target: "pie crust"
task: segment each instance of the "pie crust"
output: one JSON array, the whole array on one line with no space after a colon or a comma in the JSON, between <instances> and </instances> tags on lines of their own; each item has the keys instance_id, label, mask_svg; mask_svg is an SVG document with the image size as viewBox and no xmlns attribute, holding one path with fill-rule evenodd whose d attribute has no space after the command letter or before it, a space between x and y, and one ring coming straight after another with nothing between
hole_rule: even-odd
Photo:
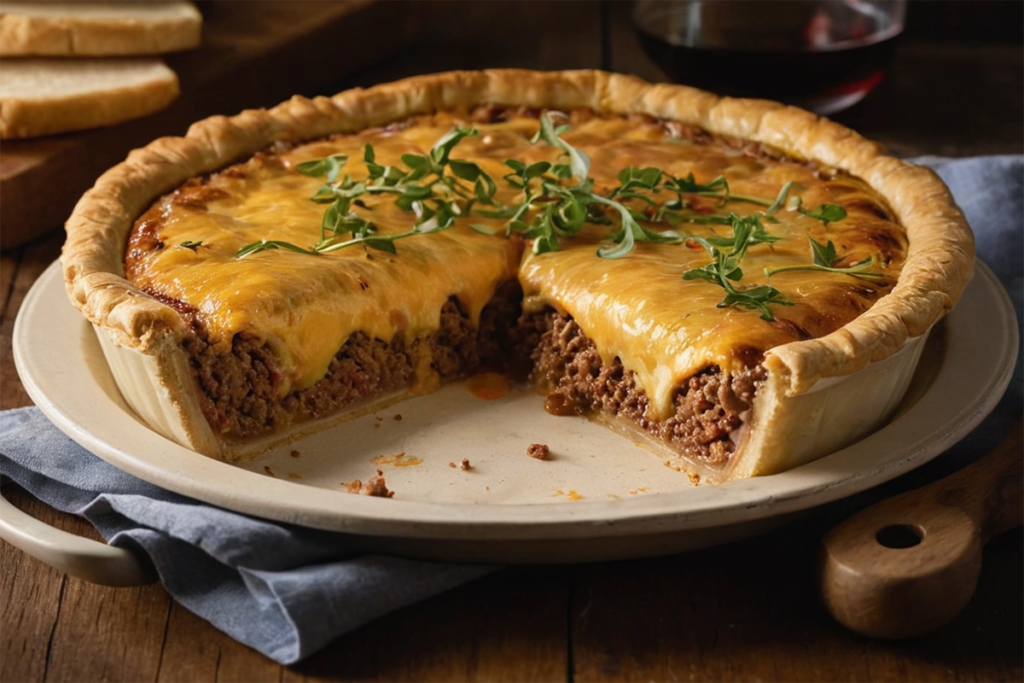
<instances>
[{"instance_id":1,"label":"pie crust","mask_svg":"<svg viewBox=\"0 0 1024 683\"><path fill-rule=\"evenodd\" d=\"M213 172L280 141L312 140L339 133L351 133L432 112L490 104L569 110L583 107L607 114L639 114L695 125L711 133L762 143L799 160L812 160L863 179L887 201L897 221L906 229L909 245L901 276L893 290L856 319L826 337L777 346L764 354L767 378L757 391L746 428L750 432L740 455L720 477L728 479L782 471L835 450L876 428L895 409L912 375L926 332L955 304L972 274L974 237L943 183L930 171L886 155L881 147L840 125L798 109L766 101L724 98L683 86L650 84L632 77L593 71L546 73L516 70L434 74L311 100L297 97L270 110L247 111L235 117L214 117L194 124L183 138L163 138L131 153L126 161L104 174L79 202L67 224L68 238L61 258L70 299L97 328L104 352L126 400L155 430L202 453L230 460L242 458L298 433L323 427L339 417L248 444L229 443L212 432L199 406L182 342L187 329L178 313L123 279L124 246L134 222L155 199L195 176Z\"/></svg>"}]
</instances>

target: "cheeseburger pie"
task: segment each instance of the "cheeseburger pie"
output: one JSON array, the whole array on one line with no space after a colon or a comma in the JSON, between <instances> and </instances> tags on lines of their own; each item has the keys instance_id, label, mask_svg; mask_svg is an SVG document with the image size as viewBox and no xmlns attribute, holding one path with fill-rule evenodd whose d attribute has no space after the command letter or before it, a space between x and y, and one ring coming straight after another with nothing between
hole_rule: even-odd
<instances>
[{"instance_id":1,"label":"cheeseburger pie","mask_svg":"<svg viewBox=\"0 0 1024 683\"><path fill-rule=\"evenodd\" d=\"M956 303L972 272L974 241L942 181L929 171L886 155L878 145L831 121L771 102L722 98L702 91L595 71L545 73L501 69L428 76L199 122L183 137L156 140L101 177L74 210L62 259L69 295L94 326L125 399L153 429L201 453L231 461L340 422L347 416L435 389L446 380L492 370L539 387L544 408L557 415L585 415L647 440L679 467L715 481L779 472L834 451L876 428L894 411L913 373L925 334Z\"/></svg>"}]
</instances>

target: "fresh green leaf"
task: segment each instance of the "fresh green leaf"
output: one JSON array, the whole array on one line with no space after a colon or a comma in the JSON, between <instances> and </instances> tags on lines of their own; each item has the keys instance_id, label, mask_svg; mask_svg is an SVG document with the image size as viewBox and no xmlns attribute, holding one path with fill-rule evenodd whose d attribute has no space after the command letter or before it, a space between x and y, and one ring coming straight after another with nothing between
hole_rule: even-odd
<instances>
[{"instance_id":1,"label":"fresh green leaf","mask_svg":"<svg viewBox=\"0 0 1024 683\"><path fill-rule=\"evenodd\" d=\"M415 154L407 153L400 156L400 158L403 164L414 170L424 170L425 172L429 172L432 166L431 161L427 156Z\"/></svg>"},{"instance_id":2,"label":"fresh green leaf","mask_svg":"<svg viewBox=\"0 0 1024 683\"><path fill-rule=\"evenodd\" d=\"M449 155L454 147L464 138L478 135L478 131L474 128L462 128L456 127L444 134L432 147L430 151L430 157L433 162L440 166L447 164Z\"/></svg>"},{"instance_id":3,"label":"fresh green leaf","mask_svg":"<svg viewBox=\"0 0 1024 683\"><path fill-rule=\"evenodd\" d=\"M538 161L521 170L523 176L527 181L536 178L540 178L551 169L552 165L550 162L544 161Z\"/></svg>"},{"instance_id":4,"label":"fresh green leaf","mask_svg":"<svg viewBox=\"0 0 1024 683\"><path fill-rule=\"evenodd\" d=\"M785 206L788 195L793 185L793 181L785 183L773 203L767 208L766 213L769 214L773 214Z\"/></svg>"},{"instance_id":5,"label":"fresh green leaf","mask_svg":"<svg viewBox=\"0 0 1024 683\"><path fill-rule=\"evenodd\" d=\"M454 175L462 179L472 182L476 181L481 174L481 170L477 164L466 161L451 159L448 164Z\"/></svg>"},{"instance_id":6,"label":"fresh green leaf","mask_svg":"<svg viewBox=\"0 0 1024 683\"><path fill-rule=\"evenodd\" d=\"M835 263L837 259L837 255L834 243L830 239L825 246L809 237L810 246L812 250L813 260L816 265L826 267L832 267Z\"/></svg>"},{"instance_id":7,"label":"fresh green leaf","mask_svg":"<svg viewBox=\"0 0 1024 683\"><path fill-rule=\"evenodd\" d=\"M776 268L766 268L764 272L769 277L781 272L806 271L818 271L849 275L856 278L870 281L884 279L885 275L875 269L874 258L870 256L847 267L839 267L835 265L845 259L838 257L833 241L829 241L824 245L809 237L809 243L811 248L813 264L784 266Z\"/></svg>"},{"instance_id":8,"label":"fresh green leaf","mask_svg":"<svg viewBox=\"0 0 1024 683\"><path fill-rule=\"evenodd\" d=\"M315 255L319 253L317 250L306 249L285 241L271 240L262 240L242 247L235 255L236 258L244 258L249 255L263 251L270 250L285 249L300 253Z\"/></svg>"},{"instance_id":9,"label":"fresh green leaf","mask_svg":"<svg viewBox=\"0 0 1024 683\"><path fill-rule=\"evenodd\" d=\"M799 207L797 208L798 212L806 216L822 221L826 226L831 222L839 221L847 217L847 212L840 206L832 204L823 204L813 211L809 211Z\"/></svg>"},{"instance_id":10,"label":"fresh green leaf","mask_svg":"<svg viewBox=\"0 0 1024 683\"><path fill-rule=\"evenodd\" d=\"M315 177L326 176L327 182L332 183L336 181L341 169L347 161L348 157L342 154L335 154L322 159L303 162L296 165L296 169L298 172L308 176Z\"/></svg>"},{"instance_id":11,"label":"fresh green leaf","mask_svg":"<svg viewBox=\"0 0 1024 683\"><path fill-rule=\"evenodd\" d=\"M394 254L397 252L393 239L377 238L364 238L362 243L371 248Z\"/></svg>"},{"instance_id":12,"label":"fresh green leaf","mask_svg":"<svg viewBox=\"0 0 1024 683\"><path fill-rule=\"evenodd\" d=\"M572 176L576 178L579 184L583 184L589 178L590 160L588 154L576 149L559 137L561 133L569 129L565 127L560 127L556 129L550 117L549 113L545 112L540 118L541 127L532 142L542 139L547 143L552 146L561 148L569 157L569 166Z\"/></svg>"}]
</instances>

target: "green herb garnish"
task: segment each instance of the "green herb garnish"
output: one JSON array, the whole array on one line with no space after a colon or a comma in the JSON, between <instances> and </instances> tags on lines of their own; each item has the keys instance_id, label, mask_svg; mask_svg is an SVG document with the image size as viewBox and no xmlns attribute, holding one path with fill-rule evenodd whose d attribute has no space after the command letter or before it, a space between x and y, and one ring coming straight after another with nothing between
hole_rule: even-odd
<instances>
[{"instance_id":1,"label":"green herb garnish","mask_svg":"<svg viewBox=\"0 0 1024 683\"><path fill-rule=\"evenodd\" d=\"M533 240L533 253L538 254L559 250L558 238L575 236L586 222L608 222L601 213L592 211L592 181L585 177L579 185L563 186L562 180L573 177L575 173L570 164L552 164L545 160L529 165L511 158L504 163L511 171L502 178L509 186L522 190L522 198L519 202L491 210L487 209L477 211L481 216L506 219L505 234L519 233ZM579 173L589 173L589 160L584 154L575 157ZM549 119L545 119L550 135L553 129ZM478 231L484 226L474 226Z\"/></svg>"},{"instance_id":2,"label":"green herb garnish","mask_svg":"<svg viewBox=\"0 0 1024 683\"><path fill-rule=\"evenodd\" d=\"M561 162L505 160L509 171L501 180L521 193L513 204L496 203L497 184L477 163L451 157L460 140L479 134L472 128L454 128L441 137L426 154L403 154L400 167L378 164L373 147L366 143L363 156L367 178L358 182L342 171L349 160L345 154L299 163L297 172L326 179L310 200L328 205L321 220L319 241L307 248L280 240L262 240L242 247L235 256L242 258L261 251L281 249L316 255L358 245L395 253L397 240L449 229L458 218L473 214L503 220L506 237L518 232L531 240L535 255L558 250L560 239L576 236L586 223L612 226L607 243L596 251L601 258L620 258L630 253L638 242L680 243L692 239L707 250L713 261L683 274L685 280L702 279L722 287L726 294L719 306L758 310L765 321L775 320L768 305L792 305L778 290L768 284L744 288L735 286L743 277L741 262L749 248L781 239L765 230L765 223L778 223L775 214L784 208L827 223L845 219L846 211L837 205L823 204L814 210L803 209L800 197L790 197L794 183L787 182L774 199L733 194L724 175L700 184L691 173L682 179L655 167L626 167L618 173L618 186L603 194L594 191L589 156L560 137L570 128L567 124L556 125L548 113L543 113L533 143L544 142L565 154ZM411 230L389 235L380 235L364 197L382 194L394 195L395 205L417 216ZM826 270L870 279L882 276L869 271L871 258L841 269L832 243L823 246L811 239L814 264L765 269L766 275L789 270ZM734 203L754 204L765 208L750 215L704 213L695 206L694 197L717 199L721 207ZM650 224L677 226L686 223L731 226L732 237L687 236L672 229L653 229ZM470 221L469 228L493 236L500 231ZM190 249L202 243L184 243Z\"/></svg>"},{"instance_id":3,"label":"green herb garnish","mask_svg":"<svg viewBox=\"0 0 1024 683\"><path fill-rule=\"evenodd\" d=\"M871 270L875 267L874 258L870 256L847 267L840 267L836 265L844 260L843 256L838 258L834 243L830 240L824 245L809 237L809 241L813 258L813 264L785 266L774 268L766 268L764 272L769 277L780 272L809 270L845 274L854 277L867 280L875 280L884 278L884 274Z\"/></svg>"},{"instance_id":4,"label":"green herb garnish","mask_svg":"<svg viewBox=\"0 0 1024 683\"><path fill-rule=\"evenodd\" d=\"M197 241L186 240L178 245L180 247L192 250L192 251L197 253L199 247L203 245L203 240Z\"/></svg>"},{"instance_id":5,"label":"green herb garnish","mask_svg":"<svg viewBox=\"0 0 1024 683\"><path fill-rule=\"evenodd\" d=\"M331 155L323 159L309 161L300 163L296 166L296 170L305 175L313 177L326 176L327 182L332 183L337 179L341 169L347 161L347 155L338 154L336 155Z\"/></svg>"},{"instance_id":6,"label":"green herb garnish","mask_svg":"<svg viewBox=\"0 0 1024 683\"><path fill-rule=\"evenodd\" d=\"M817 209L812 211L802 208L802 199L796 196L790 203L790 210L795 210L804 215L822 221L827 226L829 222L839 221L843 219L848 215L845 209L837 205L831 204L822 204Z\"/></svg>"},{"instance_id":7,"label":"green herb garnish","mask_svg":"<svg viewBox=\"0 0 1024 683\"><path fill-rule=\"evenodd\" d=\"M773 321L774 317L769 305L792 305L778 290L768 284L742 289L737 288L731 283L740 281L744 274L739 264L749 248L755 245L765 243L770 244L780 239L767 233L758 214L745 217L729 214L734 235L730 238L719 237L713 238L695 237L691 238L705 248L712 257L712 262L700 268L691 269L682 275L685 280L702 279L722 287L726 293L725 298L718 304L719 308L733 306L749 310L760 310L762 320Z\"/></svg>"},{"instance_id":8,"label":"green herb garnish","mask_svg":"<svg viewBox=\"0 0 1024 683\"><path fill-rule=\"evenodd\" d=\"M463 138L479 134L473 128L456 128L443 135L425 155L403 154L400 161L406 168L378 165L372 145L365 145L363 160L367 170L367 180L356 182L348 174L338 179L348 159L344 154L298 164L295 170L312 177L324 176L326 181L310 199L315 202L329 204L322 217L319 241L308 248L278 240L261 240L242 247L236 254L239 259L262 251L282 249L308 254L322 254L357 245L395 253L394 242L400 239L441 231L452 226L456 218L468 214L474 203L492 204L497 185L476 163L450 158L452 150ZM410 231L382 236L370 219L355 210L368 210L361 197L375 194L393 194L397 207L414 213L417 219Z\"/></svg>"}]
</instances>

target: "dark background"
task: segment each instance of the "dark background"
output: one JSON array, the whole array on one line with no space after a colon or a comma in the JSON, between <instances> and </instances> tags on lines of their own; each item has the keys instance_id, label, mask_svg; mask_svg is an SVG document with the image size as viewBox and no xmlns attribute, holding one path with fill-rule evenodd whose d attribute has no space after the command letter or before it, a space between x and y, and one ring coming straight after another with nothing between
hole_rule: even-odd
<instances>
[{"instance_id":1,"label":"dark background","mask_svg":"<svg viewBox=\"0 0 1024 683\"><path fill-rule=\"evenodd\" d=\"M1013 0L912 0L908 5L906 27L885 81L866 100L832 118L888 145L895 153L905 155L929 154L955 156L1024 150L1024 3ZM370 69L331 82L327 90L309 90L310 96L417 74L464 68L513 67L548 69L601 68L631 74L653 81L667 81L663 71L644 54L630 25L630 2L603 0L599 2L496 1L480 2L388 3L394 22L410 22L420 27L415 38ZM967 107L975 109L969 120L962 115Z\"/></svg>"}]
</instances>

